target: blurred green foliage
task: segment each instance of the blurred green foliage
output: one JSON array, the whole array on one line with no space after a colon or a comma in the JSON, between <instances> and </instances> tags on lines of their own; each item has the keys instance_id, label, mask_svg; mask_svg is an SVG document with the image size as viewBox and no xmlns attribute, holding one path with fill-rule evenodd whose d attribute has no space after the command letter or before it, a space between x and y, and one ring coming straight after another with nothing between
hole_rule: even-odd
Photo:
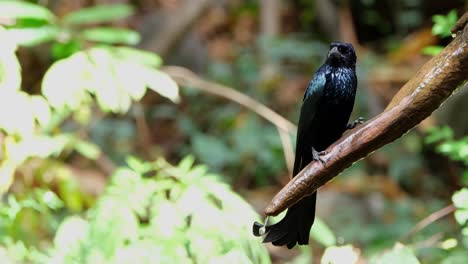
<instances>
[{"instance_id":1,"label":"blurred green foliage","mask_svg":"<svg viewBox=\"0 0 468 264\"><path fill-rule=\"evenodd\" d=\"M5 134L2 143L4 150L2 154L3 162L0 166L0 173L3 177L0 189L3 193L9 188L16 168L31 158L54 159L60 156L68 149L74 150L89 159L96 160L101 153L98 146L88 141L77 133L57 132L71 116L79 127L88 124L91 118L89 113L95 101L104 112L125 113L129 110L132 102L140 100L145 93L147 87L174 101L178 101L178 88L176 83L165 74L155 69L161 65L161 59L155 54L128 47L117 47L105 45L112 42L98 40L101 46L83 50L66 50L58 57L65 57L52 64L42 79L42 93L38 95L30 95L20 90L21 84L20 66L15 54L16 45L37 45L43 42L51 42L55 45L79 39L90 40L82 36L82 31L75 32L67 26L86 24L87 18L97 22L104 22L125 17L131 14L132 8L120 5L105 7L99 6L78 11L65 16L61 22L49 11L41 6L19 1L1 1L0 6L4 17L10 19L15 23L5 28L0 28L0 38L5 48L1 49L0 74L1 85L0 108L0 127ZM59 31L50 38L30 41L40 35L43 27L55 26ZM109 28L101 37L106 38L113 34L117 37L124 36L120 29ZM36 21L33 23L22 23L26 20ZM66 34L66 41L60 36ZM59 46L52 46L52 51ZM99 31L92 33L99 35Z\"/></svg>"},{"instance_id":2,"label":"blurred green foliage","mask_svg":"<svg viewBox=\"0 0 468 264\"><path fill-rule=\"evenodd\" d=\"M434 15L433 20L434 24L432 28L432 34L441 38L452 36L451 30L457 21L458 19L457 10L452 10L445 15ZM425 47L422 51L422 53L427 55L434 56L441 52L444 46L436 46L432 45Z\"/></svg>"},{"instance_id":3,"label":"blurred green foliage","mask_svg":"<svg viewBox=\"0 0 468 264\"><path fill-rule=\"evenodd\" d=\"M18 201L12 196L8 196L8 204L0 213L0 230L3 238L2 242L11 260L18 261L30 261L34 263L156 263L239 263L270 263L267 251L249 232L252 220L257 218L256 212L238 195L233 192L227 184L221 182L219 175L209 174L206 166L201 165L193 166L194 160L190 157L185 158L176 166L171 165L161 158L153 162L144 162L132 157L128 157L128 167L119 168L112 176L110 183L95 205L82 215L67 215L58 225L51 212L56 212L63 207L63 203L53 192L36 190L33 196ZM44 220L56 230L52 246L44 250L39 251L34 247L23 244L24 238L18 237L21 219L25 223L28 208L41 213ZM24 248L22 252L17 251L18 247Z\"/></svg>"}]
</instances>

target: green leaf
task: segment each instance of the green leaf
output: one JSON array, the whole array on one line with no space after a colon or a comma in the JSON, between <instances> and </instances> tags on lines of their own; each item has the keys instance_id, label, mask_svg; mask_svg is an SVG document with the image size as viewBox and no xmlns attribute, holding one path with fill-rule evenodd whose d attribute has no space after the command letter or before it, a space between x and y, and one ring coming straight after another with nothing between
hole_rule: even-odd
<instances>
[{"instance_id":1,"label":"green leaf","mask_svg":"<svg viewBox=\"0 0 468 264\"><path fill-rule=\"evenodd\" d=\"M82 155L89 159L96 160L99 156L101 152L100 149L96 144L89 142L81 140L76 141L75 150Z\"/></svg>"},{"instance_id":2,"label":"green leaf","mask_svg":"<svg viewBox=\"0 0 468 264\"><path fill-rule=\"evenodd\" d=\"M115 64L118 63L106 49L95 48L85 53L92 64L89 70L91 74L90 83L88 90L95 95L98 103L102 110L117 113L123 113L127 112L131 105L131 98L127 92L119 85L119 78L129 78L130 74L127 72L122 75L122 73L118 74Z\"/></svg>"},{"instance_id":3,"label":"green leaf","mask_svg":"<svg viewBox=\"0 0 468 264\"><path fill-rule=\"evenodd\" d=\"M42 93L52 107L58 108L67 107L74 109L78 108L80 104L88 99L86 91L86 87L89 87L90 79L90 62L84 53L77 53L67 58L56 62L46 72L42 81Z\"/></svg>"},{"instance_id":4,"label":"green leaf","mask_svg":"<svg viewBox=\"0 0 468 264\"><path fill-rule=\"evenodd\" d=\"M146 68L142 73L146 82L147 86L152 90L169 99L176 103L180 101L178 85L170 76L163 72L150 68Z\"/></svg>"},{"instance_id":5,"label":"green leaf","mask_svg":"<svg viewBox=\"0 0 468 264\"><path fill-rule=\"evenodd\" d=\"M462 179L462 183L464 186L468 186L468 170L466 170L463 172Z\"/></svg>"},{"instance_id":6,"label":"green leaf","mask_svg":"<svg viewBox=\"0 0 468 264\"><path fill-rule=\"evenodd\" d=\"M467 223L468 219L468 188L462 188L462 189L454 193L452 197L452 200L454 204L457 209L454 214L456 220L459 224L463 226ZM468 227L464 227L467 229L468 231Z\"/></svg>"},{"instance_id":7,"label":"green leaf","mask_svg":"<svg viewBox=\"0 0 468 264\"><path fill-rule=\"evenodd\" d=\"M117 58L125 61L130 61L155 68L162 65L162 59L158 55L151 52L127 47L113 47L107 49Z\"/></svg>"},{"instance_id":8,"label":"green leaf","mask_svg":"<svg viewBox=\"0 0 468 264\"><path fill-rule=\"evenodd\" d=\"M3 91L0 97L0 129L2 129L6 132L10 134L16 134L22 137L28 137L33 135L35 124L35 117L32 108L30 98L27 94L23 92L13 91Z\"/></svg>"},{"instance_id":9,"label":"green leaf","mask_svg":"<svg viewBox=\"0 0 468 264\"><path fill-rule=\"evenodd\" d=\"M71 40L69 41L64 43L58 42L53 44L51 48L51 52L54 59L57 60L62 59L68 57L82 49L81 48L81 44L79 41L75 40Z\"/></svg>"},{"instance_id":10,"label":"green leaf","mask_svg":"<svg viewBox=\"0 0 468 264\"><path fill-rule=\"evenodd\" d=\"M45 136L34 136L25 138L20 141L16 142L8 141L5 145L8 155L8 159L13 161L18 164L22 163L26 159L30 157L37 157L46 158L52 156L56 156L61 153L64 148L70 141L68 136L62 134L62 135L53 137Z\"/></svg>"},{"instance_id":11,"label":"green leaf","mask_svg":"<svg viewBox=\"0 0 468 264\"><path fill-rule=\"evenodd\" d=\"M141 174L151 170L151 165L148 163L143 162L143 161L138 158L134 156L128 156L125 161L129 168L136 172L141 173Z\"/></svg>"},{"instance_id":12,"label":"green leaf","mask_svg":"<svg viewBox=\"0 0 468 264\"><path fill-rule=\"evenodd\" d=\"M10 187L13 182L14 178L14 173L16 168L16 164L14 162L8 161L3 161L0 165L0 194L4 194Z\"/></svg>"},{"instance_id":13,"label":"green leaf","mask_svg":"<svg viewBox=\"0 0 468 264\"><path fill-rule=\"evenodd\" d=\"M61 251L73 251L78 252L80 248L80 243L85 240L88 234L89 226L88 222L80 217L76 216L71 216L66 218L60 225L58 229L54 238L54 242L55 248Z\"/></svg>"},{"instance_id":14,"label":"green leaf","mask_svg":"<svg viewBox=\"0 0 468 264\"><path fill-rule=\"evenodd\" d=\"M21 84L21 68L18 59L15 54L16 48L16 44L10 37L7 32L4 28L0 26L0 42L2 46L0 50L0 91L4 91L8 90L13 91L19 89Z\"/></svg>"},{"instance_id":15,"label":"green leaf","mask_svg":"<svg viewBox=\"0 0 468 264\"><path fill-rule=\"evenodd\" d=\"M374 257L370 259L370 264L392 264L396 263L413 264L418 264L420 263L411 250L403 245L399 243L397 243L390 251L385 253L381 256Z\"/></svg>"},{"instance_id":16,"label":"green leaf","mask_svg":"<svg viewBox=\"0 0 468 264\"><path fill-rule=\"evenodd\" d=\"M145 66L134 62L128 61L123 61L117 60L114 65L114 71L111 76L115 79L116 88L118 88L130 96L132 100L138 101L145 95L146 91L146 84L144 78L141 73L145 71Z\"/></svg>"},{"instance_id":17,"label":"green leaf","mask_svg":"<svg viewBox=\"0 0 468 264\"><path fill-rule=\"evenodd\" d=\"M321 259L321 263L323 264L327 264L354 263L358 263L359 255L359 251L355 250L352 245L347 245L343 246L332 246L327 248L324 253ZM406 263L404 262L395 262L398 263Z\"/></svg>"},{"instance_id":18,"label":"green leaf","mask_svg":"<svg viewBox=\"0 0 468 264\"><path fill-rule=\"evenodd\" d=\"M447 126L442 126L444 127L433 127L429 129L429 135L425 138L425 142L426 144L430 144L435 143L442 140L449 140L453 139L454 134L452 129L451 128Z\"/></svg>"},{"instance_id":19,"label":"green leaf","mask_svg":"<svg viewBox=\"0 0 468 264\"><path fill-rule=\"evenodd\" d=\"M49 190L45 190L39 189L35 191L34 195L38 196L38 200L45 204L47 207L53 210L57 210L63 208L64 204L62 200L53 192Z\"/></svg>"},{"instance_id":20,"label":"green leaf","mask_svg":"<svg viewBox=\"0 0 468 264\"><path fill-rule=\"evenodd\" d=\"M311 230L311 234L310 234L312 238L321 244L326 247L328 247L336 245L336 239L333 233L329 227L320 219L316 218Z\"/></svg>"},{"instance_id":21,"label":"green leaf","mask_svg":"<svg viewBox=\"0 0 468 264\"><path fill-rule=\"evenodd\" d=\"M51 110L47 102L44 98L44 97L38 95L34 95L30 97L32 110L35 115L35 117L38 122L41 126L47 126L49 123L51 119L52 115Z\"/></svg>"},{"instance_id":22,"label":"green leaf","mask_svg":"<svg viewBox=\"0 0 468 264\"><path fill-rule=\"evenodd\" d=\"M75 212L79 212L83 210L84 205L84 201L82 195L83 195L80 189L80 185L77 178L72 175L71 171L67 168L63 167L57 170L58 186L58 192L64 203L68 209Z\"/></svg>"},{"instance_id":23,"label":"green leaf","mask_svg":"<svg viewBox=\"0 0 468 264\"><path fill-rule=\"evenodd\" d=\"M70 13L63 18L63 23L73 25L82 25L100 23L109 22L122 19L127 17L133 14L134 10L132 6L123 4L117 4L113 5L98 5L93 7L80 9L80 10Z\"/></svg>"},{"instance_id":24,"label":"green leaf","mask_svg":"<svg viewBox=\"0 0 468 264\"><path fill-rule=\"evenodd\" d=\"M449 11L446 16L440 15L435 15L433 16L433 20L434 24L432 30L433 35L439 36L442 37L447 37L451 35L451 30L457 21L458 17L456 9Z\"/></svg>"},{"instance_id":25,"label":"green leaf","mask_svg":"<svg viewBox=\"0 0 468 264\"><path fill-rule=\"evenodd\" d=\"M24 46L33 46L52 41L56 39L60 32L59 28L55 26L51 26L46 26L30 28L14 28L8 29L8 33L11 38L19 45Z\"/></svg>"},{"instance_id":26,"label":"green leaf","mask_svg":"<svg viewBox=\"0 0 468 264\"><path fill-rule=\"evenodd\" d=\"M8 18L12 19L27 18L32 18L41 20L54 21L55 17L52 12L51 12L46 8L39 5L34 4L23 1L0 1L0 16L3 19Z\"/></svg>"},{"instance_id":27,"label":"green leaf","mask_svg":"<svg viewBox=\"0 0 468 264\"><path fill-rule=\"evenodd\" d=\"M80 36L84 39L90 41L102 43L107 44L118 44L135 45L139 43L141 38L138 32L132 30L116 28L104 27L97 27L93 28L87 29L81 31Z\"/></svg>"},{"instance_id":28,"label":"green leaf","mask_svg":"<svg viewBox=\"0 0 468 264\"><path fill-rule=\"evenodd\" d=\"M422 49L422 53L425 55L434 56L438 54L442 51L444 47L440 46L427 46Z\"/></svg>"}]
</instances>

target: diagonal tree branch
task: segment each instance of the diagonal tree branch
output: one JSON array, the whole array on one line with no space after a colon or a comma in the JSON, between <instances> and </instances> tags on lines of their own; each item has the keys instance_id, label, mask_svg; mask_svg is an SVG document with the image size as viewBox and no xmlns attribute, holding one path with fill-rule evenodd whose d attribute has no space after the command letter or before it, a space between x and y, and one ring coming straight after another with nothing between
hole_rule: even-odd
<instances>
[{"instance_id":1,"label":"diagonal tree branch","mask_svg":"<svg viewBox=\"0 0 468 264\"><path fill-rule=\"evenodd\" d=\"M321 157L326 163L312 162L307 166L282 189L273 199L264 211L266 215L274 216L280 213L331 180L355 162L363 158L372 152L400 137L427 117L443 103L453 92L456 88L466 83L468 75L468 26L466 22L463 26L458 25L462 29L451 43L438 55L425 64L422 68L411 80L406 83L394 97L385 111L368 122L358 127L343 137L327 149L327 154Z\"/></svg>"}]
</instances>

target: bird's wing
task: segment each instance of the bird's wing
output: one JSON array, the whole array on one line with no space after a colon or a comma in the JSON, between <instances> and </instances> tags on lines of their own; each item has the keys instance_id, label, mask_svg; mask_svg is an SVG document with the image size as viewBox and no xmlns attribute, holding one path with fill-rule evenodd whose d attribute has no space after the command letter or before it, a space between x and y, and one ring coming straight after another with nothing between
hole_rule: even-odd
<instances>
[{"instance_id":1,"label":"bird's wing","mask_svg":"<svg viewBox=\"0 0 468 264\"><path fill-rule=\"evenodd\" d=\"M313 137L311 128L318 104L326 85L326 75L325 70L322 68L318 70L309 84L304 95L303 102L301 109L298 127L296 146L295 163L294 161L293 177L311 161L312 157L312 149L305 149L306 139Z\"/></svg>"}]
</instances>

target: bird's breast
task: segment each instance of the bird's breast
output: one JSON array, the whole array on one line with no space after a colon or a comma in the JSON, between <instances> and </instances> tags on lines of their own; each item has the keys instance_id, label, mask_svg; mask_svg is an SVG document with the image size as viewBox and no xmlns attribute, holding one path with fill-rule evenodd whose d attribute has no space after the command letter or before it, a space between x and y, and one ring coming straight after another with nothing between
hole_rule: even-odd
<instances>
[{"instance_id":1,"label":"bird's breast","mask_svg":"<svg viewBox=\"0 0 468 264\"><path fill-rule=\"evenodd\" d=\"M354 100L354 96L356 87L355 75L352 69L344 68L345 69L340 68L333 70L329 73L329 80L327 80L327 87L325 88L324 95L326 98L325 102L328 102L334 104L340 104L346 101L350 100Z\"/></svg>"}]
</instances>

